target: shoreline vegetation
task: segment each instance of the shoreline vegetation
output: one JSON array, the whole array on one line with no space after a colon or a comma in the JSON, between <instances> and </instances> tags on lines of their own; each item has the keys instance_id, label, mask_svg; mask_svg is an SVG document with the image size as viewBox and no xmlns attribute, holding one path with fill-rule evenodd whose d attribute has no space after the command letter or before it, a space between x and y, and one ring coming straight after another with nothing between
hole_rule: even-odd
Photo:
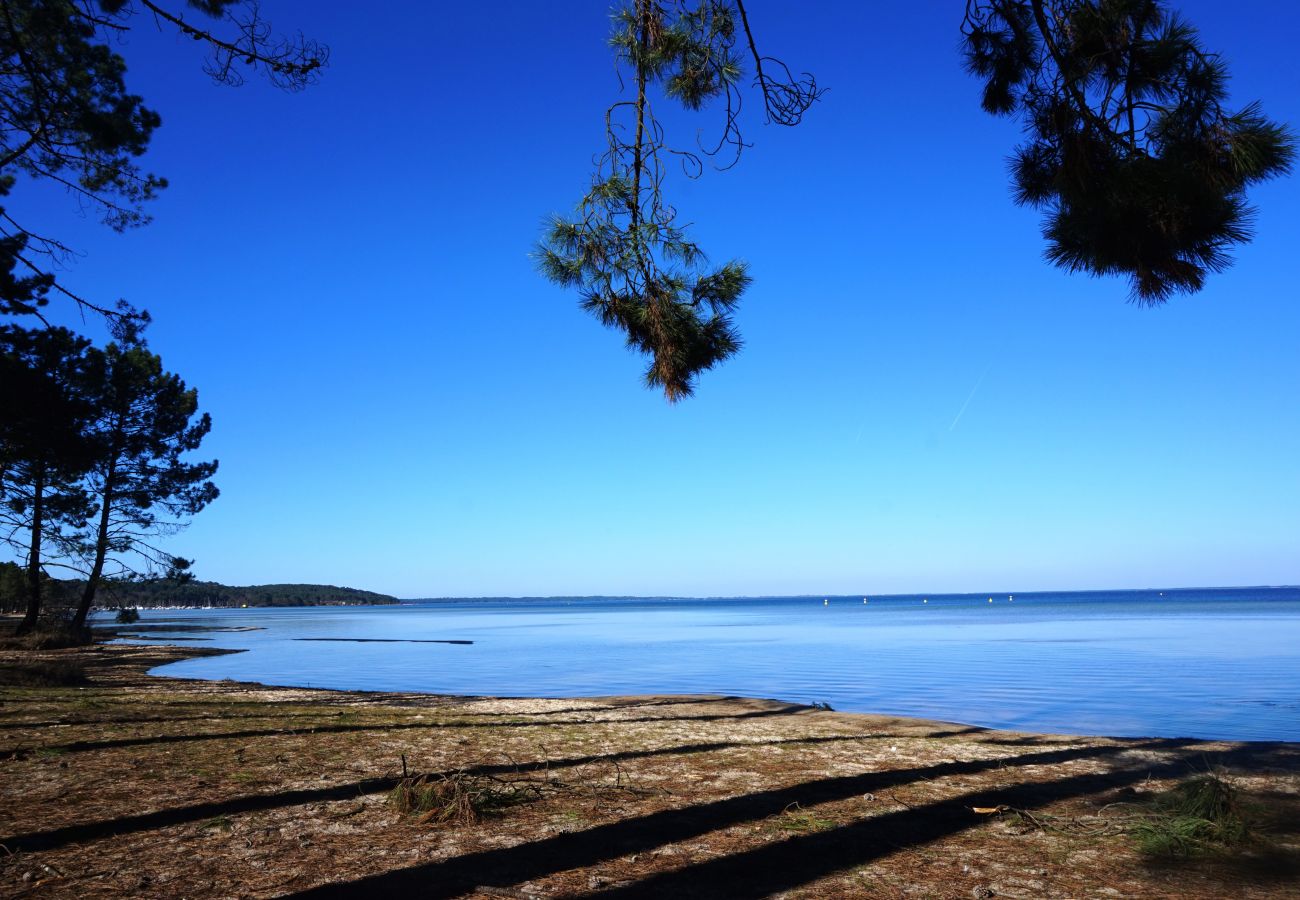
<instances>
[{"instance_id":1,"label":"shoreline vegetation","mask_svg":"<svg viewBox=\"0 0 1300 900\"><path fill-rule=\"evenodd\" d=\"M1024 734L888 716L849 714L778 701L716 696L609 697L557 700L299 689L149 676L156 665L231 651L210 648L100 644L88 647L0 653L0 894L27 897L408 896L498 898L600 896L991 897L1291 897L1300 866L1300 744Z\"/></svg>"},{"instance_id":2,"label":"shoreline vegetation","mask_svg":"<svg viewBox=\"0 0 1300 900\"><path fill-rule=\"evenodd\" d=\"M171 610L183 609L371 605L392 605L401 602L394 596L349 587L313 584L278 584L234 586L208 581L160 578L140 581L111 581L100 584L99 602L91 609L101 611L125 608ZM22 612L26 603L24 575L15 563L0 562L0 612ZM86 583L80 579L56 579L46 577L41 584L48 613L76 605Z\"/></svg>"}]
</instances>

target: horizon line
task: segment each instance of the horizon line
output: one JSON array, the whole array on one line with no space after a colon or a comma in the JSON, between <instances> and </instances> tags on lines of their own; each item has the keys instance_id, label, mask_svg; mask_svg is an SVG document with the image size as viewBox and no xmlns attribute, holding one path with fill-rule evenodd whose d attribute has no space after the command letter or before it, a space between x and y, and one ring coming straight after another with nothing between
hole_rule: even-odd
<instances>
[{"instance_id":1,"label":"horizon line","mask_svg":"<svg viewBox=\"0 0 1300 900\"><path fill-rule=\"evenodd\" d=\"M544 600L567 599L628 599L741 600L864 597L890 598L899 597L986 596L1010 595L1063 594L1163 592L1219 590L1269 590L1300 589L1300 584L1252 584L1248 585L1199 585L1172 587L1107 588L1051 590L1036 589L1017 591L956 591L885 593L856 592L852 593L746 594L724 595L640 594L577 594L521 595L498 594L415 597L397 597L400 602L442 601L451 600Z\"/></svg>"}]
</instances>

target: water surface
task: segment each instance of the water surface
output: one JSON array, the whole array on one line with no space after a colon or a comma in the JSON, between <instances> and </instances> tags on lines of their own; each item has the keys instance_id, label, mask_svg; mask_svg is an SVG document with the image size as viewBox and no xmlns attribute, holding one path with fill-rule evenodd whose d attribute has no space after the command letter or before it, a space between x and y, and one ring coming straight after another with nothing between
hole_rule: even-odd
<instances>
[{"instance_id":1,"label":"water surface","mask_svg":"<svg viewBox=\"0 0 1300 900\"><path fill-rule=\"evenodd\" d=\"M816 597L706 600L581 598L439 601L384 607L145 611L141 623L259 628L210 634L210 644L249 652L177 663L154 670L162 676L247 680L276 685L511 696L569 697L622 694L715 693L830 703L836 710L910 715L998 728L1065 733L1300 741L1300 588L1163 591L876 597ZM366 638L377 642L302 639Z\"/></svg>"}]
</instances>

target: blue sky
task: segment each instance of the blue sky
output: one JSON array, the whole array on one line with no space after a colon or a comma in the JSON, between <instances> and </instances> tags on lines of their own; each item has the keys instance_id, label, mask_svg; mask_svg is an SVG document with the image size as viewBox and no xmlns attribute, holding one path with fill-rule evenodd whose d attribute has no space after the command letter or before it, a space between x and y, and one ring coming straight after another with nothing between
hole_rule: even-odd
<instances>
[{"instance_id":1,"label":"blue sky","mask_svg":"<svg viewBox=\"0 0 1300 900\"><path fill-rule=\"evenodd\" d=\"M529 254L547 214L569 210L586 185L606 105L617 97L605 2L467 4L387 3L359 16L356 5L267 0L268 18L332 45L332 63L318 87L290 96L254 82L234 91L206 81L194 45L140 23L124 48L131 86L164 116L146 163L170 180L149 227L118 236L81 217L70 197L19 189L10 206L85 252L65 278L75 289L110 302L120 295L153 312L152 346L195 387L216 424L206 449L221 460L221 498L169 546L196 559L199 577L237 584L300 581L354 585L404 596L594 594L703 595L1053 589L1300 582L1298 179L1257 188L1257 239L1203 292L1152 310L1129 305L1124 282L1071 277L1042 263L1037 214L1011 205L1004 160L1020 134L1016 123L986 117L958 59L959 0L908 4L750 2L763 51L813 71L830 92L796 130L745 123L754 146L735 169L668 186L673 201L713 259L745 258L755 279L737 318L747 347L676 407L639 385L643 362L536 273ZM1232 65L1235 101L1260 100L1271 117L1300 124L1299 6L1283 2L1177 3ZM709 113L666 117L683 143L718 120Z\"/></svg>"}]
</instances>

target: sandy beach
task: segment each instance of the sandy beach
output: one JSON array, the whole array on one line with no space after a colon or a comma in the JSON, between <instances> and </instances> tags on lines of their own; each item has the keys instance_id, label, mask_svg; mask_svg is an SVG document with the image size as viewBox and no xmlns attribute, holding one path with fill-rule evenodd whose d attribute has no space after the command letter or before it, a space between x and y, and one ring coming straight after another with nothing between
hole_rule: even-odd
<instances>
[{"instance_id":1,"label":"sandy beach","mask_svg":"<svg viewBox=\"0 0 1300 900\"><path fill-rule=\"evenodd\" d=\"M18 897L266 897L298 894L437 897L674 896L912 897L1292 897L1300 870L1300 745L1158 739L1113 739L1012 733L929 721L840 713L768 700L698 696L536 700L272 688L255 684L159 679L145 673L159 664L217 651L191 647L103 645L72 650L0 653L0 666L41 657L84 664L87 682L76 686L0 688L0 894ZM1126 824L1169 784L1212 768L1221 770L1254 812L1261 837L1232 852L1158 863L1139 852ZM405 774L427 776L409 784L449 784L495 802L454 821L403 811L393 794Z\"/></svg>"}]
</instances>

